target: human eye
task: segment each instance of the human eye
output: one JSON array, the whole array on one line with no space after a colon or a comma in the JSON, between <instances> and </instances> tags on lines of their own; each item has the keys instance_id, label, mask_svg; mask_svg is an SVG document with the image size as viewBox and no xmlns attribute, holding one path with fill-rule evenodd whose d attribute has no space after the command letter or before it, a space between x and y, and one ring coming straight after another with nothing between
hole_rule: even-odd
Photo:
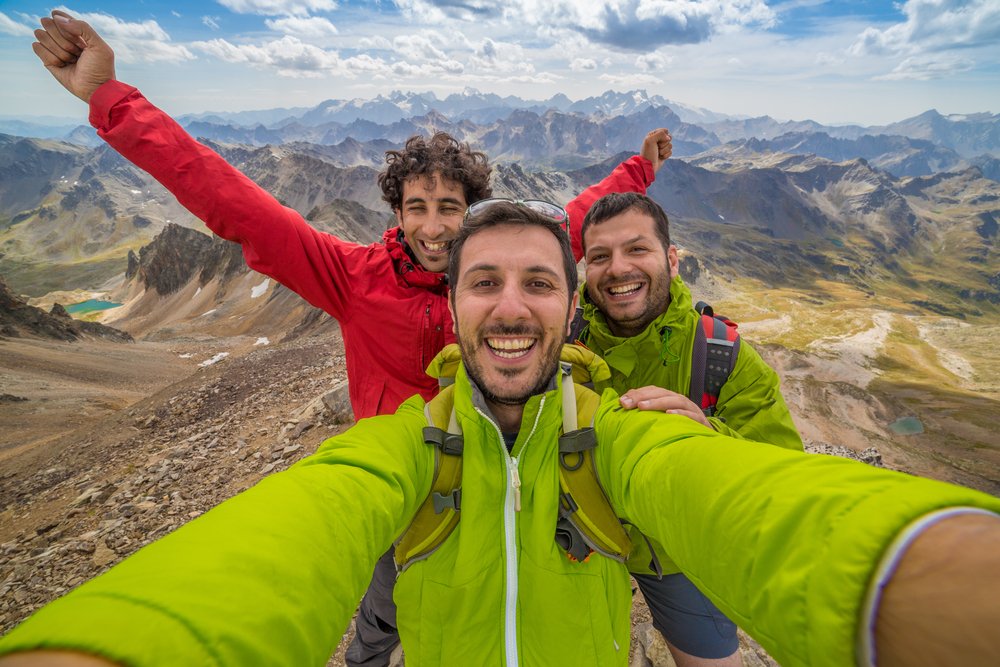
<instances>
[{"instance_id":1,"label":"human eye","mask_svg":"<svg viewBox=\"0 0 1000 667\"><path fill-rule=\"evenodd\" d=\"M608 256L606 253L600 252L596 252L592 254L587 256L586 261L589 264L598 264L606 260Z\"/></svg>"}]
</instances>

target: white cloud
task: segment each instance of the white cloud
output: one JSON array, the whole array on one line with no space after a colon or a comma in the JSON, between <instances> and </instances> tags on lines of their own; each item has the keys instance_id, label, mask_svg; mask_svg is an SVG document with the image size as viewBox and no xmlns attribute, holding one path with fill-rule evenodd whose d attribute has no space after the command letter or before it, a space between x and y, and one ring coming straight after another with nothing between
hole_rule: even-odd
<instances>
[{"instance_id":1,"label":"white cloud","mask_svg":"<svg viewBox=\"0 0 1000 667\"><path fill-rule=\"evenodd\" d=\"M649 72L666 69L672 61L672 58L659 53L653 53L640 55L636 58L635 65L638 69L645 72Z\"/></svg>"},{"instance_id":2,"label":"white cloud","mask_svg":"<svg viewBox=\"0 0 1000 667\"><path fill-rule=\"evenodd\" d=\"M393 41L393 47L399 54L413 61L434 60L444 60L448 58L440 48L445 45L440 37L432 33L416 35L405 35L397 36Z\"/></svg>"},{"instance_id":3,"label":"white cloud","mask_svg":"<svg viewBox=\"0 0 1000 667\"><path fill-rule=\"evenodd\" d=\"M361 38L358 43L359 47L363 49L390 50L392 49L392 45L389 40L382 36L374 36Z\"/></svg>"},{"instance_id":4,"label":"white cloud","mask_svg":"<svg viewBox=\"0 0 1000 667\"><path fill-rule=\"evenodd\" d=\"M127 63L178 62L195 59L194 55L186 46L172 43L169 34L154 20L138 22L127 22L112 16L100 13L80 13L76 17L89 23L112 47L118 60Z\"/></svg>"},{"instance_id":5,"label":"white cloud","mask_svg":"<svg viewBox=\"0 0 1000 667\"><path fill-rule=\"evenodd\" d=\"M175 17L177 18L181 18L182 16L180 13L175 10L171 10L171 14Z\"/></svg>"},{"instance_id":6,"label":"white cloud","mask_svg":"<svg viewBox=\"0 0 1000 667\"><path fill-rule=\"evenodd\" d=\"M337 35L338 31L334 24L324 17L287 17L279 19L267 19L265 23L269 29L297 37L306 40L327 40Z\"/></svg>"},{"instance_id":7,"label":"white cloud","mask_svg":"<svg viewBox=\"0 0 1000 667\"><path fill-rule=\"evenodd\" d=\"M887 74L875 77L876 80L924 80L941 79L965 71L973 70L974 64L971 60L955 56L943 55L938 57L930 56L917 56L906 58L895 67L893 71Z\"/></svg>"},{"instance_id":8,"label":"white cloud","mask_svg":"<svg viewBox=\"0 0 1000 667\"><path fill-rule=\"evenodd\" d=\"M909 0L900 7L907 20L884 29L869 27L860 34L849 49L849 53L858 56L887 54L909 56L928 51L938 51L996 45L1000 40L1000 4L994 0Z\"/></svg>"},{"instance_id":9,"label":"white cloud","mask_svg":"<svg viewBox=\"0 0 1000 667\"><path fill-rule=\"evenodd\" d=\"M570 64L570 69L575 72L590 71L597 69L597 64L593 59L581 58L575 58Z\"/></svg>"},{"instance_id":10,"label":"white cloud","mask_svg":"<svg viewBox=\"0 0 1000 667\"><path fill-rule=\"evenodd\" d=\"M17 22L12 19L4 13L0 11L0 33L16 36L33 36L33 28L27 26Z\"/></svg>"},{"instance_id":11,"label":"white cloud","mask_svg":"<svg viewBox=\"0 0 1000 667\"><path fill-rule=\"evenodd\" d=\"M535 69L531 58L520 45L509 42L497 42L487 37L475 50L474 54L468 61L468 68L485 70L494 73L503 73L512 74L519 73L527 75L534 73Z\"/></svg>"},{"instance_id":12,"label":"white cloud","mask_svg":"<svg viewBox=\"0 0 1000 667\"><path fill-rule=\"evenodd\" d=\"M279 40L275 40L259 45L235 45L223 39L191 43L192 48L227 62L275 68L280 75L295 77L321 76L331 73L350 75L341 65L340 58L336 51L328 51L312 45L304 43L292 36L285 36Z\"/></svg>"},{"instance_id":13,"label":"white cloud","mask_svg":"<svg viewBox=\"0 0 1000 667\"><path fill-rule=\"evenodd\" d=\"M202 19L202 23L206 26L213 30L219 30L220 26L218 22L219 17L203 16Z\"/></svg>"},{"instance_id":14,"label":"white cloud","mask_svg":"<svg viewBox=\"0 0 1000 667\"><path fill-rule=\"evenodd\" d=\"M337 8L336 0L217 0L218 3L236 13L247 14L254 14L268 16L307 16L313 13L325 11L331 11Z\"/></svg>"},{"instance_id":15,"label":"white cloud","mask_svg":"<svg viewBox=\"0 0 1000 667\"><path fill-rule=\"evenodd\" d=\"M631 86L659 85L664 82L655 76L644 74L625 74L617 75L608 73L600 75L600 79L607 82L612 85Z\"/></svg>"}]
</instances>

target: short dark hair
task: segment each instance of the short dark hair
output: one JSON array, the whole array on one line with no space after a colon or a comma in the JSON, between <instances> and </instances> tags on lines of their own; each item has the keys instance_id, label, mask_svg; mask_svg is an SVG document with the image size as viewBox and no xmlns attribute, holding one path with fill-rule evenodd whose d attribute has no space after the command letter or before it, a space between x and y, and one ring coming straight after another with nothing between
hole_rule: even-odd
<instances>
[{"instance_id":1,"label":"short dark hair","mask_svg":"<svg viewBox=\"0 0 1000 667\"><path fill-rule=\"evenodd\" d=\"M544 228L554 235L559 244L569 291L569 298L571 302L577 289L578 281L576 262L574 258L569 236L564 230L561 224L526 207L514 203L498 202L476 215L471 216L464 222L451 246L447 273L453 304L455 297L455 288L458 283L459 269L463 247L469 238L487 229L502 225L536 226Z\"/></svg>"},{"instance_id":2,"label":"short dark hair","mask_svg":"<svg viewBox=\"0 0 1000 667\"><path fill-rule=\"evenodd\" d=\"M634 210L647 215L653 219L655 232L663 247L664 251L668 253L671 245L669 231L669 221L665 212L655 201L644 195L633 192L611 193L596 201L586 215L581 228L581 244L585 253L586 245L586 231L590 226L599 224L611 218L630 210Z\"/></svg>"},{"instance_id":3,"label":"short dark hair","mask_svg":"<svg viewBox=\"0 0 1000 667\"><path fill-rule=\"evenodd\" d=\"M383 193L383 198L395 212L402 207L403 187L406 181L417 176L431 175L437 172L444 178L461 184L467 205L491 196L492 190L489 181L492 169L489 165L487 156L483 152L473 151L467 143L461 142L445 132L437 132L428 139L417 134L407 140L403 149L386 151L386 168L378 175L378 183Z\"/></svg>"}]
</instances>

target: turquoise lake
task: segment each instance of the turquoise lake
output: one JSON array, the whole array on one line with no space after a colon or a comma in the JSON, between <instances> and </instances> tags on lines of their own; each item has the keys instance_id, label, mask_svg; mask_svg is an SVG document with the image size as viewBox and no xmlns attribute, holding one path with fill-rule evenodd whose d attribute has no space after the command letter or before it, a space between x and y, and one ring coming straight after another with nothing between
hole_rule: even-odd
<instances>
[{"instance_id":1,"label":"turquoise lake","mask_svg":"<svg viewBox=\"0 0 1000 667\"><path fill-rule=\"evenodd\" d=\"M91 299L86 301L73 304L65 307L66 311L71 314L82 314L115 308L123 304L113 302Z\"/></svg>"}]
</instances>

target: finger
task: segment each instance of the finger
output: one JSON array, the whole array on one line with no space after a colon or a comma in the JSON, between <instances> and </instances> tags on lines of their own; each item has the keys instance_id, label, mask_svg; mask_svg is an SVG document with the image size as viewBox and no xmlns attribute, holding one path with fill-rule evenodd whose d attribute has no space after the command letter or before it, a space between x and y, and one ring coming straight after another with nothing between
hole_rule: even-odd
<instances>
[{"instance_id":1,"label":"finger","mask_svg":"<svg viewBox=\"0 0 1000 667\"><path fill-rule=\"evenodd\" d=\"M75 53L68 51L59 44L53 37L51 33L45 30L37 29L33 32L37 42L41 46L62 64L67 64L77 61L77 56Z\"/></svg>"},{"instance_id":2,"label":"finger","mask_svg":"<svg viewBox=\"0 0 1000 667\"><path fill-rule=\"evenodd\" d=\"M41 60L44 66L48 68L59 68L72 63L70 61L66 61L55 55L50 50L40 43L36 42L32 44L32 48L37 57Z\"/></svg>"},{"instance_id":3,"label":"finger","mask_svg":"<svg viewBox=\"0 0 1000 667\"><path fill-rule=\"evenodd\" d=\"M65 51L72 54L79 55L82 50L73 36L66 33L60 27L59 22L51 18L43 17L40 22L46 33L52 41Z\"/></svg>"}]
</instances>

